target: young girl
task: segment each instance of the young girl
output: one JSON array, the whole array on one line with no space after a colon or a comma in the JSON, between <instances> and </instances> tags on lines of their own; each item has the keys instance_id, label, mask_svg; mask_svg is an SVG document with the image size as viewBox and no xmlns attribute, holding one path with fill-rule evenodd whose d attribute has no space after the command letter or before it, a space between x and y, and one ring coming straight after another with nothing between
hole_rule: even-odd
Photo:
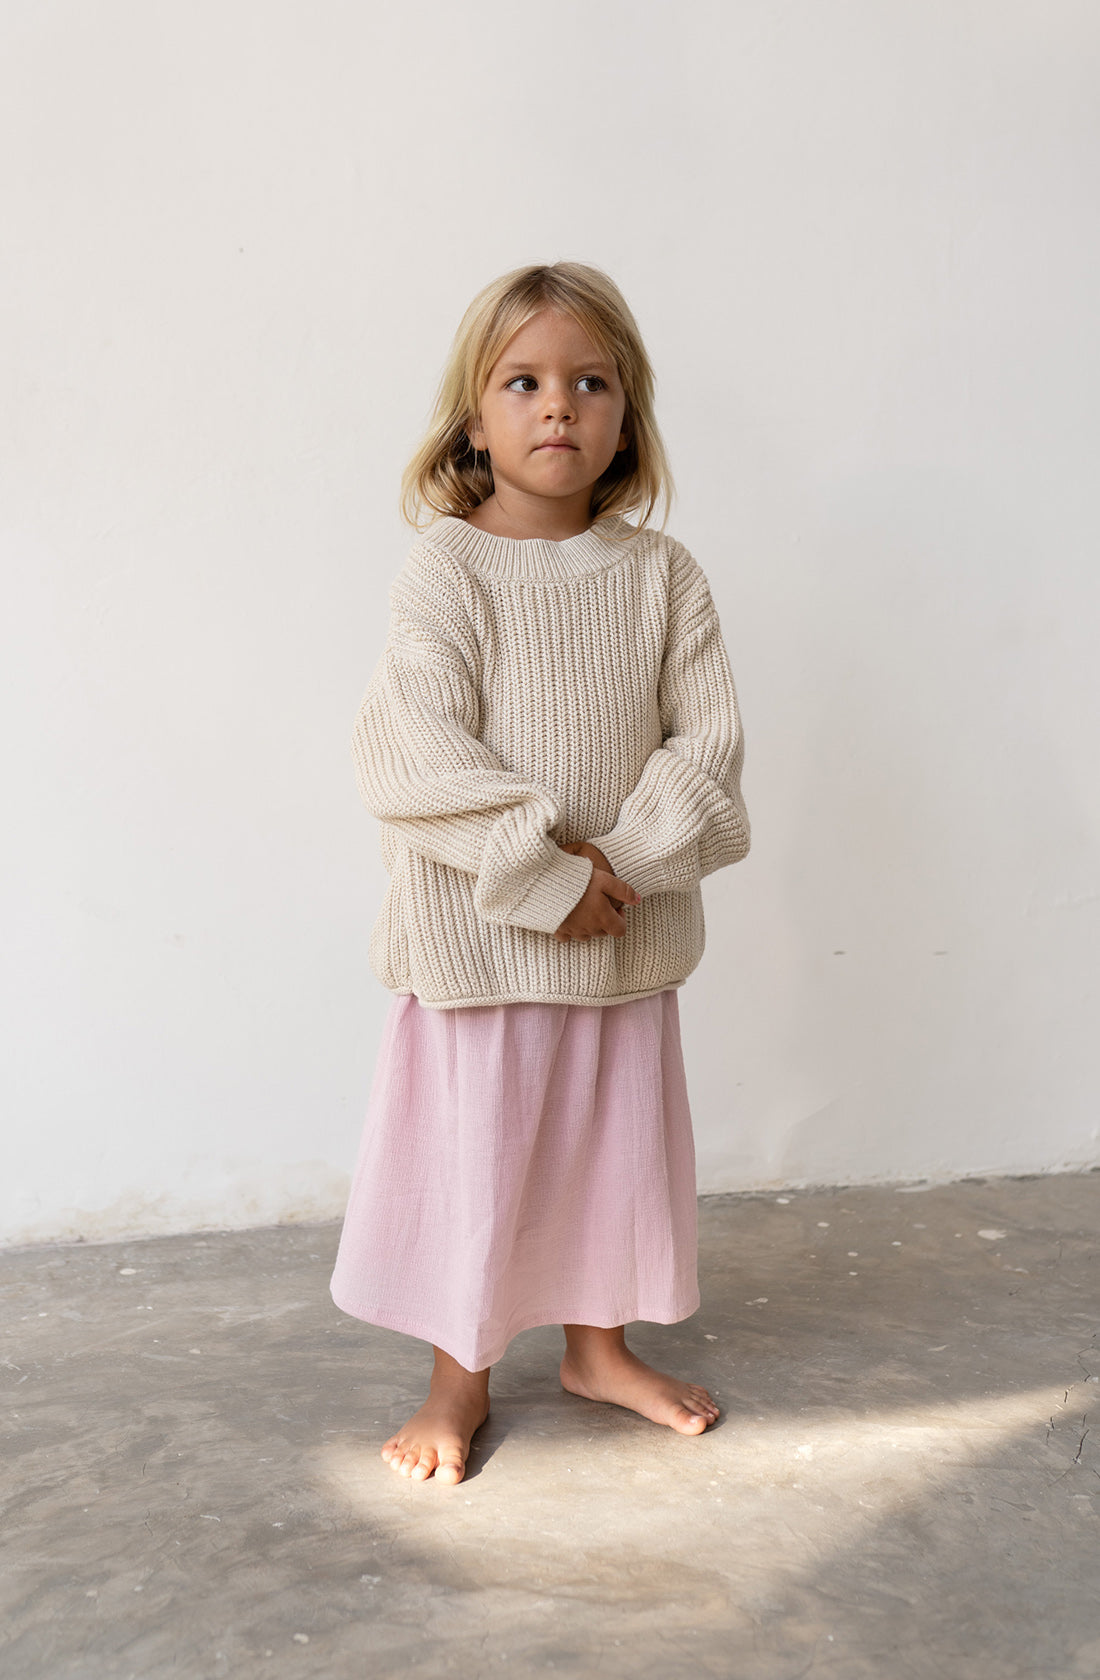
<instances>
[{"instance_id":1,"label":"young girl","mask_svg":"<svg viewBox=\"0 0 1100 1680\"><path fill-rule=\"evenodd\" d=\"M427 439L405 473L403 512L421 535L391 587L388 639L358 715L353 741L360 793L380 828L390 887L371 936L370 966L393 993L331 1287L334 1302L351 1316L431 1341L436 1356L428 1401L382 1447L382 1458L406 1477L460 1481L474 1434L489 1414L489 1370L519 1330L561 1322L567 1342L559 1378L571 1393L624 1406L686 1435L702 1433L720 1414L706 1389L649 1368L625 1346L628 1321L678 1322L698 1309L695 1155L679 1033L678 991L704 952L701 877L746 855L750 831L739 787L743 748L735 686L705 573L683 546L645 522L673 487L653 410L653 374L632 314L612 280L592 267L566 262L508 272L475 297L458 330Z\"/></svg>"}]
</instances>

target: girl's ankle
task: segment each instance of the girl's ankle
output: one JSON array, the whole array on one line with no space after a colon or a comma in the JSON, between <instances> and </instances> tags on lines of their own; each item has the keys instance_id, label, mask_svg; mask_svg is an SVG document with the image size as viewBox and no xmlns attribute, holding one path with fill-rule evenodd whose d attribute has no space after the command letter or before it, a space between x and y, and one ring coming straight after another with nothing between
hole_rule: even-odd
<instances>
[{"instance_id":1,"label":"girl's ankle","mask_svg":"<svg viewBox=\"0 0 1100 1680\"><path fill-rule=\"evenodd\" d=\"M491 1367L479 1372L469 1371L441 1349L436 1348L434 1366L431 1381L433 1386L443 1385L452 1391L460 1390L471 1395L487 1394Z\"/></svg>"}]
</instances>

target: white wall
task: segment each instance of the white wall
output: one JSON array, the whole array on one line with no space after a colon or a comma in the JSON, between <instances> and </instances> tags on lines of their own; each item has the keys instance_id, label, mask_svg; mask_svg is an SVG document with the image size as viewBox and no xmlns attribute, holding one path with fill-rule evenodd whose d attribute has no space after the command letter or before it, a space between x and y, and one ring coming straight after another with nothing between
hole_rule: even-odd
<instances>
[{"instance_id":1,"label":"white wall","mask_svg":"<svg viewBox=\"0 0 1100 1680\"><path fill-rule=\"evenodd\" d=\"M562 0L554 7L424 4L8 0L2 23L4 553L11 765L5 776L7 1120L17 1149L0 1182L0 1227L9 1240L120 1234L339 1215L389 996L368 971L366 941L385 884L374 823L357 803L348 744L352 716L385 634L385 591L410 542L394 503L458 315L484 280L522 262L570 257L603 265L620 281L650 343L680 498L670 524L709 571L745 709L752 857L705 883L709 949L679 997L704 1189L932 1177L1097 1163L1097 642L1098 11L1084 0L939 0L919 6L870 0Z\"/></svg>"}]
</instances>

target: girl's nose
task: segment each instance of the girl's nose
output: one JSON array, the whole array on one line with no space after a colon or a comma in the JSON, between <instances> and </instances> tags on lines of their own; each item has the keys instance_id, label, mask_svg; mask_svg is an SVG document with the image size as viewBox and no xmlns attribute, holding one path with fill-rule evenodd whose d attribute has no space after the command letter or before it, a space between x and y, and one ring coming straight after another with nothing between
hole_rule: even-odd
<instances>
[{"instance_id":1,"label":"girl's nose","mask_svg":"<svg viewBox=\"0 0 1100 1680\"><path fill-rule=\"evenodd\" d=\"M572 397L570 392L564 389L558 390L548 389L545 404L546 417L560 417L573 415Z\"/></svg>"}]
</instances>

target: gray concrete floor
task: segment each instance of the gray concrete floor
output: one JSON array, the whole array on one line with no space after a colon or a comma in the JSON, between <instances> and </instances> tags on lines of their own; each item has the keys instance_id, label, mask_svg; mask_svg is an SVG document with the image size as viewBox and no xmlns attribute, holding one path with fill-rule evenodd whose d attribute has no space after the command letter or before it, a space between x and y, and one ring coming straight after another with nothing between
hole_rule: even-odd
<instances>
[{"instance_id":1,"label":"gray concrete floor","mask_svg":"<svg viewBox=\"0 0 1100 1680\"><path fill-rule=\"evenodd\" d=\"M0 1673L8 1680L249 1676L256 1680L525 1675L761 1680L1044 1680L1100 1675L1100 1280L1097 1268L1100 1174L976 1181L913 1192L876 1188L706 1198L702 1204L702 1311L680 1327L635 1326L630 1340L643 1357L706 1383L725 1407L718 1426L692 1440L560 1391L558 1329L520 1335L494 1375L494 1408L463 1484L409 1483L380 1462L378 1445L420 1401L431 1359L425 1345L344 1318L327 1296L337 1224L14 1251L1 1257L7 1391Z\"/></svg>"}]
</instances>

